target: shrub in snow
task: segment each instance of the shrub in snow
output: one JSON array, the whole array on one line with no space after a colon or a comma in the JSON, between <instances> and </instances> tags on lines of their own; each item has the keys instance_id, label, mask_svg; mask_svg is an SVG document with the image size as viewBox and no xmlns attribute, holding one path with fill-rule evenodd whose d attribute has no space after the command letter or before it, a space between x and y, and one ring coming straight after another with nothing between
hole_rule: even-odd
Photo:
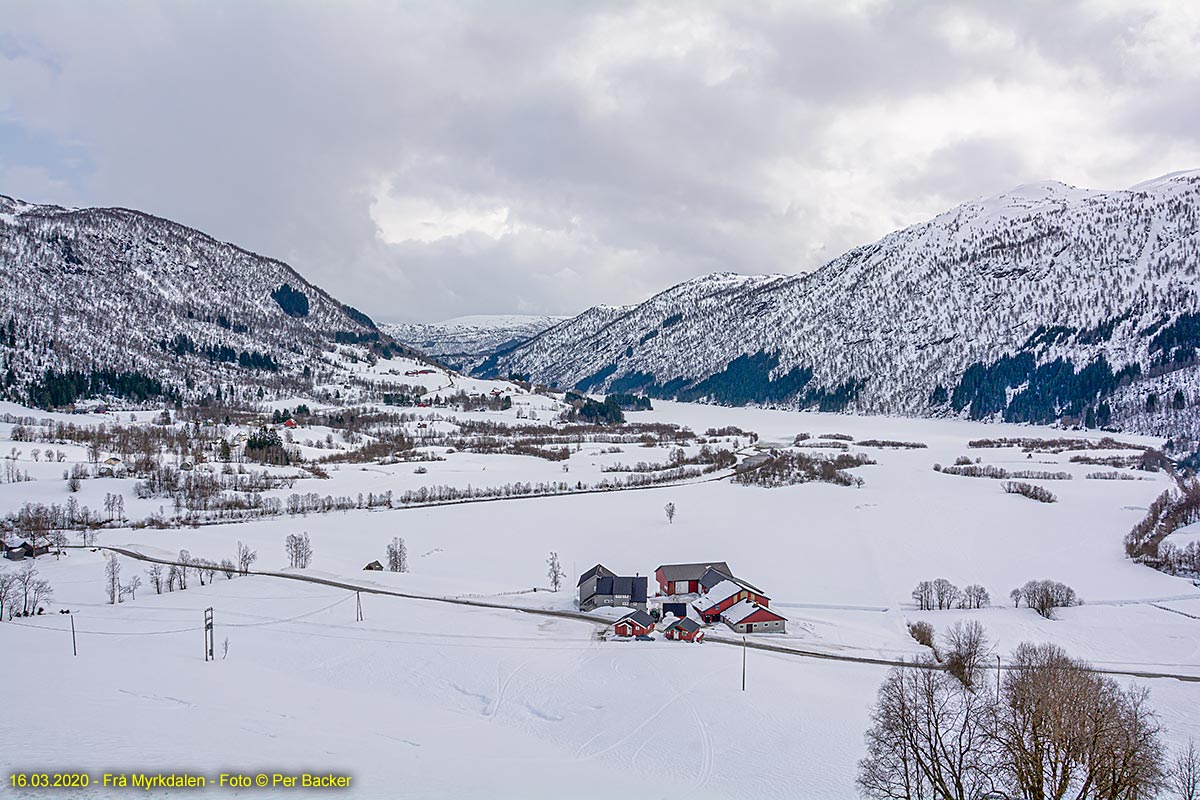
<instances>
[{"instance_id":1,"label":"shrub in snow","mask_svg":"<svg viewBox=\"0 0 1200 800\"><path fill-rule=\"evenodd\" d=\"M1010 481L1003 484L1004 492L1012 494L1018 494L1038 501L1044 503L1054 503L1057 499L1055 495L1045 488L1024 482L1018 481Z\"/></svg>"},{"instance_id":2,"label":"shrub in snow","mask_svg":"<svg viewBox=\"0 0 1200 800\"><path fill-rule=\"evenodd\" d=\"M924 621L908 622L908 629L910 634L915 641L934 650L936 656L935 637L935 632L933 626L929 623Z\"/></svg>"}]
</instances>

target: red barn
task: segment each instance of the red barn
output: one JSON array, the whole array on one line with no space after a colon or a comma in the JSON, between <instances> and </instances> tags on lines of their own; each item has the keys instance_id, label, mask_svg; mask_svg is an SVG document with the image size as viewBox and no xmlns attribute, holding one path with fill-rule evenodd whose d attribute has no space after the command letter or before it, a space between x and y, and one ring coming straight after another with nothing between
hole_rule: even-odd
<instances>
[{"instance_id":1,"label":"red barn","mask_svg":"<svg viewBox=\"0 0 1200 800\"><path fill-rule=\"evenodd\" d=\"M700 580L710 569L715 569L729 577L733 574L726 563L721 561L714 562L660 565L655 572L655 577L658 583L661 594L670 595L697 593L705 590L701 587Z\"/></svg>"},{"instance_id":2,"label":"red barn","mask_svg":"<svg viewBox=\"0 0 1200 800\"><path fill-rule=\"evenodd\" d=\"M637 610L621 618L614 626L614 631L617 636L626 637L649 635L655 628L654 620L645 611Z\"/></svg>"},{"instance_id":3,"label":"red barn","mask_svg":"<svg viewBox=\"0 0 1200 800\"><path fill-rule=\"evenodd\" d=\"M748 601L764 608L769 606L770 599L764 595L730 580L726 580L719 583L695 601L693 606L705 622L714 622L721 618L724 612L739 602Z\"/></svg>"},{"instance_id":4,"label":"red barn","mask_svg":"<svg viewBox=\"0 0 1200 800\"><path fill-rule=\"evenodd\" d=\"M293 419L289 418L283 424L285 428L294 429L298 427L298 423Z\"/></svg>"},{"instance_id":5,"label":"red barn","mask_svg":"<svg viewBox=\"0 0 1200 800\"><path fill-rule=\"evenodd\" d=\"M667 639L691 642L703 642L704 632L701 625L696 620L689 618L681 618L670 623L664 630L664 634Z\"/></svg>"},{"instance_id":6,"label":"red barn","mask_svg":"<svg viewBox=\"0 0 1200 800\"><path fill-rule=\"evenodd\" d=\"M736 632L745 634L752 633L786 633L786 618L744 599L727 610L721 615L725 622Z\"/></svg>"}]
</instances>

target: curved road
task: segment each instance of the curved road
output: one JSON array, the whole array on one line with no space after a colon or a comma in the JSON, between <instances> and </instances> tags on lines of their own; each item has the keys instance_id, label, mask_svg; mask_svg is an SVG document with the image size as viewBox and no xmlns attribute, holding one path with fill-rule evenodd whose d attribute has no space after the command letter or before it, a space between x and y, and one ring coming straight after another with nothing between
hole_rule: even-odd
<instances>
[{"instance_id":1,"label":"curved road","mask_svg":"<svg viewBox=\"0 0 1200 800\"><path fill-rule=\"evenodd\" d=\"M528 608L514 605L459 598L420 595L371 586L365 586L342 580L284 572L249 570L244 574L298 581L371 594L416 600L512 611L541 616L576 620L607 627L612 624L612 620L600 616L577 611ZM757 640L731 638L719 634L706 636L705 642L746 648L799 657L842 662L894 667L941 670L943 666L905 660L846 655L801 649L796 647ZM1092 672L1110 675L1143 678L1159 678L1200 683L1200 676L1166 672L1139 670L1123 670L1092 668ZM64 545L71 549L87 549L111 551L139 561L166 565L195 567L175 560L153 557L127 548L112 546ZM1008 670L1008 666L999 666L1000 670Z\"/></svg>"}]
</instances>

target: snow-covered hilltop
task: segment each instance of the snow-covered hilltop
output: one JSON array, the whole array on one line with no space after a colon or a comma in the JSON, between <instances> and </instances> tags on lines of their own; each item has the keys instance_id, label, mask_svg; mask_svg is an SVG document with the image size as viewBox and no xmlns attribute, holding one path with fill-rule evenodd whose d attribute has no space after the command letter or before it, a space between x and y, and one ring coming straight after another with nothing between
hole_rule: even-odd
<instances>
[{"instance_id":1,"label":"snow-covered hilltop","mask_svg":"<svg viewBox=\"0 0 1200 800\"><path fill-rule=\"evenodd\" d=\"M508 350L570 318L563 316L528 315L472 315L450 319L439 323L415 324L381 323L380 328L398 341L404 342L449 366L458 368L472 367L495 353Z\"/></svg>"},{"instance_id":2,"label":"snow-covered hilltop","mask_svg":"<svg viewBox=\"0 0 1200 800\"><path fill-rule=\"evenodd\" d=\"M498 357L489 374L530 374L535 380L594 391L641 391L654 396L734 404L762 404L870 413L1003 415L1008 421L1076 421L1156 433L1196 432L1197 348L1200 344L1200 171L1175 173L1119 192L1090 191L1050 182L1022 186L1001 195L971 202L847 253L811 274L762 277L714 275L682 283L635 307L604 313L591 310Z\"/></svg>"},{"instance_id":3,"label":"snow-covered hilltop","mask_svg":"<svg viewBox=\"0 0 1200 800\"><path fill-rule=\"evenodd\" d=\"M0 276L5 288L0 298L0 357L3 379L0 392L17 401L39 405L66 405L79 395L110 394L137 400L159 395L194 400L230 392L248 397L264 386L303 391L320 380L329 380L341 364L405 352L362 313L337 301L280 261L257 255L176 223L126 209L74 209L33 205L0 196Z\"/></svg>"}]
</instances>

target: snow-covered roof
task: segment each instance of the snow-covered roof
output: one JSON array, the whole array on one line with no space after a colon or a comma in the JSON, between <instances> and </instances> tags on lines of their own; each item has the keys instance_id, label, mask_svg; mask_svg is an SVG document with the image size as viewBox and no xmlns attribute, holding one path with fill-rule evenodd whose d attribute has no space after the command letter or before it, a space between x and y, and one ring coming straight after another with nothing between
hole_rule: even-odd
<instances>
[{"instance_id":1,"label":"snow-covered roof","mask_svg":"<svg viewBox=\"0 0 1200 800\"><path fill-rule=\"evenodd\" d=\"M705 594L696 600L695 604L697 608L704 609L714 606L743 590L742 586L730 580L723 580L714 586Z\"/></svg>"},{"instance_id":2,"label":"snow-covered roof","mask_svg":"<svg viewBox=\"0 0 1200 800\"><path fill-rule=\"evenodd\" d=\"M732 606L723 613L722 617L731 624L738 624L757 612L763 612L781 620L787 619L769 609L759 606L747 600L742 600Z\"/></svg>"}]
</instances>

